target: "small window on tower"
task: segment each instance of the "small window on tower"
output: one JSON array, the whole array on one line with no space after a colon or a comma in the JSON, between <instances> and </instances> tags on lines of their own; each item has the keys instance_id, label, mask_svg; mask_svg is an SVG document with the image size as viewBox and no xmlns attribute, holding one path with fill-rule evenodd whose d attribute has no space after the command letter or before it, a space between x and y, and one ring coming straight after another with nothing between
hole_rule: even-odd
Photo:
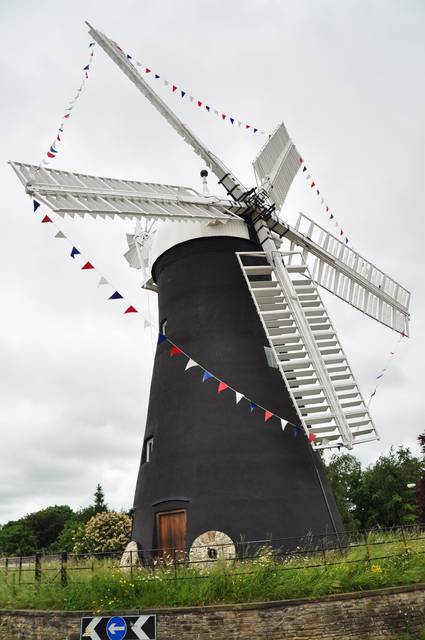
<instances>
[{"instance_id":1,"label":"small window on tower","mask_svg":"<svg viewBox=\"0 0 425 640\"><path fill-rule=\"evenodd\" d=\"M160 333L164 335L166 335L167 320L166 319L162 321L160 325Z\"/></svg>"},{"instance_id":2,"label":"small window on tower","mask_svg":"<svg viewBox=\"0 0 425 640\"><path fill-rule=\"evenodd\" d=\"M146 462L149 462L151 458L153 449L154 438L152 437L151 437L147 439L146 444Z\"/></svg>"}]
</instances>

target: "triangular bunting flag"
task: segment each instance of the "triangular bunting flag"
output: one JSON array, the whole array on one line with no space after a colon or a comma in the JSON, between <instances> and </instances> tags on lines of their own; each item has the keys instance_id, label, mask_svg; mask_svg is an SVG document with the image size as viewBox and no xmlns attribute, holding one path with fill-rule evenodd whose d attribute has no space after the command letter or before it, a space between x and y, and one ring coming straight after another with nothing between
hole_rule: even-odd
<instances>
[{"instance_id":1,"label":"triangular bunting flag","mask_svg":"<svg viewBox=\"0 0 425 640\"><path fill-rule=\"evenodd\" d=\"M286 420L280 419L282 431L283 429L283 432L288 424L288 422Z\"/></svg>"},{"instance_id":2,"label":"triangular bunting flag","mask_svg":"<svg viewBox=\"0 0 425 640\"><path fill-rule=\"evenodd\" d=\"M311 175L309 172L306 177L306 180L310 180L311 179Z\"/></svg>"},{"instance_id":3,"label":"triangular bunting flag","mask_svg":"<svg viewBox=\"0 0 425 640\"><path fill-rule=\"evenodd\" d=\"M330 217L331 220L332 218L333 220L334 216L331 212Z\"/></svg>"},{"instance_id":4,"label":"triangular bunting flag","mask_svg":"<svg viewBox=\"0 0 425 640\"><path fill-rule=\"evenodd\" d=\"M274 414L271 412L267 410L265 410L264 413L264 422L267 422Z\"/></svg>"},{"instance_id":5,"label":"triangular bunting flag","mask_svg":"<svg viewBox=\"0 0 425 640\"><path fill-rule=\"evenodd\" d=\"M115 291L108 299L108 300L121 299L124 297L117 291Z\"/></svg>"},{"instance_id":6,"label":"triangular bunting flag","mask_svg":"<svg viewBox=\"0 0 425 640\"><path fill-rule=\"evenodd\" d=\"M345 242L347 245L349 241L347 237L345 238Z\"/></svg>"},{"instance_id":7,"label":"triangular bunting flag","mask_svg":"<svg viewBox=\"0 0 425 640\"><path fill-rule=\"evenodd\" d=\"M206 105L205 106L206 109L209 113L210 111L210 106Z\"/></svg>"},{"instance_id":8,"label":"triangular bunting flag","mask_svg":"<svg viewBox=\"0 0 425 640\"><path fill-rule=\"evenodd\" d=\"M146 319L144 319L144 329L146 329L148 327L152 326L152 323L150 322Z\"/></svg>"},{"instance_id":9,"label":"triangular bunting flag","mask_svg":"<svg viewBox=\"0 0 425 640\"><path fill-rule=\"evenodd\" d=\"M257 404L251 401L249 403L250 412L252 413L257 406Z\"/></svg>"},{"instance_id":10,"label":"triangular bunting flag","mask_svg":"<svg viewBox=\"0 0 425 640\"><path fill-rule=\"evenodd\" d=\"M245 125L246 129L248 129L252 126L248 124L247 124Z\"/></svg>"},{"instance_id":11,"label":"triangular bunting flag","mask_svg":"<svg viewBox=\"0 0 425 640\"><path fill-rule=\"evenodd\" d=\"M217 392L220 393L227 389L229 386L229 385L225 383L220 381L218 385L218 387Z\"/></svg>"},{"instance_id":12,"label":"triangular bunting flag","mask_svg":"<svg viewBox=\"0 0 425 640\"><path fill-rule=\"evenodd\" d=\"M200 107L202 106L202 101L198 100L197 103L199 108Z\"/></svg>"},{"instance_id":13,"label":"triangular bunting flag","mask_svg":"<svg viewBox=\"0 0 425 640\"><path fill-rule=\"evenodd\" d=\"M100 286L109 284L108 280L103 276L100 277L100 278L97 286L99 287Z\"/></svg>"},{"instance_id":14,"label":"triangular bunting flag","mask_svg":"<svg viewBox=\"0 0 425 640\"><path fill-rule=\"evenodd\" d=\"M315 185L315 182L313 180L310 186L312 189Z\"/></svg>"},{"instance_id":15,"label":"triangular bunting flag","mask_svg":"<svg viewBox=\"0 0 425 640\"><path fill-rule=\"evenodd\" d=\"M70 254L71 258L74 258L75 256L80 254L80 251L74 246L73 246Z\"/></svg>"},{"instance_id":16,"label":"triangular bunting flag","mask_svg":"<svg viewBox=\"0 0 425 640\"><path fill-rule=\"evenodd\" d=\"M236 404L238 404L243 397L244 397L242 393L235 391L236 400Z\"/></svg>"},{"instance_id":17,"label":"triangular bunting flag","mask_svg":"<svg viewBox=\"0 0 425 640\"><path fill-rule=\"evenodd\" d=\"M227 115L222 113L221 115L223 121L224 119L225 121L226 116Z\"/></svg>"},{"instance_id":18,"label":"triangular bunting flag","mask_svg":"<svg viewBox=\"0 0 425 640\"><path fill-rule=\"evenodd\" d=\"M206 371L204 371L202 378L202 382L204 382L209 379L215 377L212 374Z\"/></svg>"},{"instance_id":19,"label":"triangular bunting flag","mask_svg":"<svg viewBox=\"0 0 425 640\"><path fill-rule=\"evenodd\" d=\"M155 73L154 75L155 79L159 79L161 77L159 75Z\"/></svg>"},{"instance_id":20,"label":"triangular bunting flag","mask_svg":"<svg viewBox=\"0 0 425 640\"><path fill-rule=\"evenodd\" d=\"M134 313L138 313L137 309L132 305L130 305L124 312L124 314Z\"/></svg>"},{"instance_id":21,"label":"triangular bunting flag","mask_svg":"<svg viewBox=\"0 0 425 640\"><path fill-rule=\"evenodd\" d=\"M41 206L39 202L35 200L33 200L33 209L35 213L40 206Z\"/></svg>"},{"instance_id":22,"label":"triangular bunting flag","mask_svg":"<svg viewBox=\"0 0 425 640\"><path fill-rule=\"evenodd\" d=\"M158 341L158 345L167 340L166 335L162 333L159 333Z\"/></svg>"},{"instance_id":23,"label":"triangular bunting flag","mask_svg":"<svg viewBox=\"0 0 425 640\"><path fill-rule=\"evenodd\" d=\"M183 353L181 349L175 345L174 344L171 348L169 355L172 357L172 356L179 355Z\"/></svg>"},{"instance_id":24,"label":"triangular bunting flag","mask_svg":"<svg viewBox=\"0 0 425 640\"><path fill-rule=\"evenodd\" d=\"M43 223L52 223L52 220L48 217L50 216L45 215L43 219L40 221Z\"/></svg>"},{"instance_id":25,"label":"triangular bunting flag","mask_svg":"<svg viewBox=\"0 0 425 640\"><path fill-rule=\"evenodd\" d=\"M186 365L185 370L188 370L193 367L198 367L199 365L193 360L189 358L189 359Z\"/></svg>"},{"instance_id":26,"label":"triangular bunting flag","mask_svg":"<svg viewBox=\"0 0 425 640\"><path fill-rule=\"evenodd\" d=\"M256 128L254 128L253 131L255 133L259 130Z\"/></svg>"},{"instance_id":27,"label":"triangular bunting flag","mask_svg":"<svg viewBox=\"0 0 425 640\"><path fill-rule=\"evenodd\" d=\"M310 443L313 443L314 442L316 438L315 434L311 433L309 433L308 439Z\"/></svg>"},{"instance_id":28,"label":"triangular bunting flag","mask_svg":"<svg viewBox=\"0 0 425 640\"><path fill-rule=\"evenodd\" d=\"M82 69L86 71L89 70L89 64L88 64Z\"/></svg>"},{"instance_id":29,"label":"triangular bunting flag","mask_svg":"<svg viewBox=\"0 0 425 640\"><path fill-rule=\"evenodd\" d=\"M55 235L54 237L57 238L62 239L66 238L65 234L61 231L59 230Z\"/></svg>"},{"instance_id":30,"label":"triangular bunting flag","mask_svg":"<svg viewBox=\"0 0 425 640\"><path fill-rule=\"evenodd\" d=\"M231 117L228 119L230 119L232 126L234 123L235 119Z\"/></svg>"},{"instance_id":31,"label":"triangular bunting flag","mask_svg":"<svg viewBox=\"0 0 425 640\"><path fill-rule=\"evenodd\" d=\"M164 85L167 86L170 84L168 80L164 80Z\"/></svg>"},{"instance_id":32,"label":"triangular bunting flag","mask_svg":"<svg viewBox=\"0 0 425 640\"><path fill-rule=\"evenodd\" d=\"M54 158L56 157L55 154L54 154L49 151L48 150L47 155L50 158Z\"/></svg>"},{"instance_id":33,"label":"triangular bunting flag","mask_svg":"<svg viewBox=\"0 0 425 640\"><path fill-rule=\"evenodd\" d=\"M340 230L340 235L342 236L344 233L343 229Z\"/></svg>"},{"instance_id":34,"label":"triangular bunting flag","mask_svg":"<svg viewBox=\"0 0 425 640\"><path fill-rule=\"evenodd\" d=\"M172 92L175 92L177 90L177 86L176 85L172 85Z\"/></svg>"},{"instance_id":35,"label":"triangular bunting flag","mask_svg":"<svg viewBox=\"0 0 425 640\"><path fill-rule=\"evenodd\" d=\"M150 69L146 67L145 69L145 73L147 74L151 72L151 69Z\"/></svg>"},{"instance_id":36,"label":"triangular bunting flag","mask_svg":"<svg viewBox=\"0 0 425 640\"><path fill-rule=\"evenodd\" d=\"M83 266L81 269L84 270L94 269L94 267L88 260Z\"/></svg>"},{"instance_id":37,"label":"triangular bunting flag","mask_svg":"<svg viewBox=\"0 0 425 640\"><path fill-rule=\"evenodd\" d=\"M182 90L181 92L181 96L183 99L186 94L186 92Z\"/></svg>"}]
</instances>

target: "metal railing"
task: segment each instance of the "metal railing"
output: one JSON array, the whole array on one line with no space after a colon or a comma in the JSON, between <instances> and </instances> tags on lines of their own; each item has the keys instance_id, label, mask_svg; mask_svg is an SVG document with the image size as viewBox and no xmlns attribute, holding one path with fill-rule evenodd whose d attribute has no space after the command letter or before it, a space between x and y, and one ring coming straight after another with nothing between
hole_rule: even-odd
<instances>
[{"instance_id":1,"label":"metal railing","mask_svg":"<svg viewBox=\"0 0 425 640\"><path fill-rule=\"evenodd\" d=\"M218 562L232 569L232 575L248 575L247 563L262 563L271 570L290 571L320 568L325 570L334 565L364 563L371 568L376 562L407 553L420 555L425 553L425 526L409 526L373 529L357 532L351 536L338 534L308 535L303 538L266 539L194 546L189 549L164 548L146 549L142 551L117 551L97 553L38 553L28 556L0 557L0 573L7 581L12 580L14 588L31 584L37 587L44 581L55 582L65 588L71 578L73 582L80 571L85 573L86 579L92 577L99 568L105 571L125 570L132 576L151 578L154 572L163 571L163 579L205 579L210 576L208 570Z\"/></svg>"}]
</instances>

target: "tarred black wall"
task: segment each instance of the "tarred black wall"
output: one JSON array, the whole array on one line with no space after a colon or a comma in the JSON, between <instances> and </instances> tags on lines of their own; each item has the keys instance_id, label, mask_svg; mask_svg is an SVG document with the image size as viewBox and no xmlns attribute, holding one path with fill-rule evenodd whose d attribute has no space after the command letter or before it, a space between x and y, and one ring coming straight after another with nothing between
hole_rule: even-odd
<instances>
[{"instance_id":1,"label":"tarred black wall","mask_svg":"<svg viewBox=\"0 0 425 640\"><path fill-rule=\"evenodd\" d=\"M155 512L187 508L188 546L200 534L209 530L223 531L233 539L257 540L271 536L275 539L325 533L344 530L332 496L327 490L327 505L318 477L318 471L322 475L320 458L313 453L303 433L294 438L291 426L283 432L279 421L274 418L264 424L264 413L257 410L251 415L247 401L235 404L235 394L228 390L217 395L217 380L201 382L202 372L198 367L185 371L186 358L182 356L169 357L169 344L165 342L158 346L154 367L145 437L154 436L154 447L151 461L141 465L136 491L133 537L146 549L156 545ZM167 320L167 336L210 372L256 402L296 424L297 417L278 370L268 367L264 351L265 335L234 252L259 250L251 241L228 237L197 239L175 246L160 257L154 267L154 276L159 288L159 321Z\"/></svg>"}]
</instances>

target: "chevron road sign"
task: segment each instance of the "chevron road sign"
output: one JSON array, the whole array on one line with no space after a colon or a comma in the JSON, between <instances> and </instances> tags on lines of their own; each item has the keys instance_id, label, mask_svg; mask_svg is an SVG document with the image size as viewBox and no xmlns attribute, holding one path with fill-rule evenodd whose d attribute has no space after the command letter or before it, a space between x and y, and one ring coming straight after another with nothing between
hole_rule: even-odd
<instances>
[{"instance_id":1,"label":"chevron road sign","mask_svg":"<svg viewBox=\"0 0 425 640\"><path fill-rule=\"evenodd\" d=\"M156 640L156 615L115 615L113 616L105 616L81 617L80 640Z\"/></svg>"}]
</instances>

